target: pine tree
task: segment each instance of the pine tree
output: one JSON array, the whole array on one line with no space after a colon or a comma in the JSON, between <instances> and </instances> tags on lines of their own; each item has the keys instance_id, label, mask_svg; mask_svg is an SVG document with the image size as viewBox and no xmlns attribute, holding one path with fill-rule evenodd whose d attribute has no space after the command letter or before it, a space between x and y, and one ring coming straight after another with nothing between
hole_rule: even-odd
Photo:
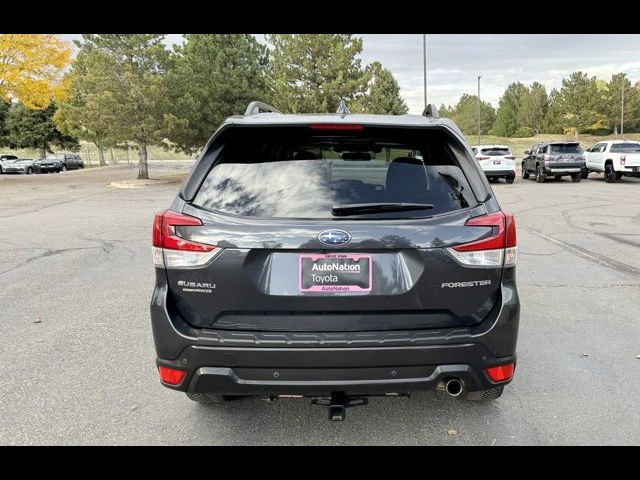
<instances>
[{"instance_id":1,"label":"pine tree","mask_svg":"<svg viewBox=\"0 0 640 480\"><path fill-rule=\"evenodd\" d=\"M170 129L168 134L171 141L184 151L190 153L202 148L223 120L230 115L242 114L249 103L255 100L267 101L265 71L268 58L266 47L258 43L251 34L190 34L185 36L185 44L175 48L172 65L168 75L168 87L172 101L169 112Z\"/></svg>"},{"instance_id":2,"label":"pine tree","mask_svg":"<svg viewBox=\"0 0 640 480\"><path fill-rule=\"evenodd\" d=\"M521 106L523 99L528 95L528 88L520 82L516 82L509 85L500 99L496 115L495 121L491 129L493 135L509 137L514 135L521 124L519 119Z\"/></svg>"},{"instance_id":3,"label":"pine tree","mask_svg":"<svg viewBox=\"0 0 640 480\"><path fill-rule=\"evenodd\" d=\"M361 65L361 60L357 57L362 51L362 40L350 34L267 34L267 40L273 45L269 65L269 83L272 89L272 100L276 108L288 113L335 112L342 97L348 102L360 99L366 92L370 75Z\"/></svg>"},{"instance_id":4,"label":"pine tree","mask_svg":"<svg viewBox=\"0 0 640 480\"><path fill-rule=\"evenodd\" d=\"M156 34L98 34L94 35L83 35L83 41L78 43L81 49L101 57L94 65L96 71L88 70L86 75L104 75L102 82L92 84L89 94L109 96L112 101L105 105L100 114L112 122L109 131L110 136L122 141L132 141L138 146L138 179L148 179L147 150L148 145L162 142L166 135L165 115L169 110L170 99L168 94L165 76L169 62L169 54L163 43L164 36Z\"/></svg>"},{"instance_id":5,"label":"pine tree","mask_svg":"<svg viewBox=\"0 0 640 480\"><path fill-rule=\"evenodd\" d=\"M539 133L542 131L544 120L546 116L549 105L549 99L544 86L538 82L534 82L528 90L521 100L520 107L518 113L519 124L528 127L532 129L534 133Z\"/></svg>"},{"instance_id":6,"label":"pine tree","mask_svg":"<svg viewBox=\"0 0 640 480\"><path fill-rule=\"evenodd\" d=\"M351 109L353 111L361 111L365 113L399 115L405 114L409 111L406 103L400 94L400 88L392 73L378 62L375 62L368 67L372 77L371 85L367 95L362 98L362 105Z\"/></svg>"},{"instance_id":7,"label":"pine tree","mask_svg":"<svg viewBox=\"0 0 640 480\"><path fill-rule=\"evenodd\" d=\"M478 133L478 118L477 114L478 102L478 97L475 95L463 94L458 103L453 109L451 117L453 121L457 124L464 133L468 135L473 135ZM480 134L487 134L494 123L496 116L494 108L487 102L481 100L480 105Z\"/></svg>"},{"instance_id":8,"label":"pine tree","mask_svg":"<svg viewBox=\"0 0 640 480\"><path fill-rule=\"evenodd\" d=\"M44 158L47 153L53 152L52 147L56 146L62 149L76 150L80 147L76 139L59 131L52 119L56 110L55 104L51 103L47 108L38 110L30 109L21 104L12 105L7 114L5 124L6 133L5 144L12 148L26 148L39 149L40 158Z\"/></svg>"}]
</instances>

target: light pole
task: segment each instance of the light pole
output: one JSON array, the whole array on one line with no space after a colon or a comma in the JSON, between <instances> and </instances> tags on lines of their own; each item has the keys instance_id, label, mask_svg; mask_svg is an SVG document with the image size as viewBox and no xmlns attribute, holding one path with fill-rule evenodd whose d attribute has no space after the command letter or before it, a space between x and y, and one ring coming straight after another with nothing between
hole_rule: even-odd
<instances>
[{"instance_id":1,"label":"light pole","mask_svg":"<svg viewBox=\"0 0 640 480\"><path fill-rule=\"evenodd\" d=\"M626 74L622 74L622 82L621 103L621 125L620 134L622 138L624 131L624 102L625 86L625 82L624 82Z\"/></svg>"},{"instance_id":2,"label":"light pole","mask_svg":"<svg viewBox=\"0 0 640 480\"><path fill-rule=\"evenodd\" d=\"M426 43L426 34L423 34L423 63L424 97L424 107L426 110L427 104L427 66Z\"/></svg>"},{"instance_id":3,"label":"light pole","mask_svg":"<svg viewBox=\"0 0 640 480\"><path fill-rule=\"evenodd\" d=\"M481 134L480 113L480 101L481 103L480 96L480 82L481 76L477 76L478 86L478 93L477 98L478 96L477 107L477 111L478 131L478 143L480 146L481 140Z\"/></svg>"}]
</instances>

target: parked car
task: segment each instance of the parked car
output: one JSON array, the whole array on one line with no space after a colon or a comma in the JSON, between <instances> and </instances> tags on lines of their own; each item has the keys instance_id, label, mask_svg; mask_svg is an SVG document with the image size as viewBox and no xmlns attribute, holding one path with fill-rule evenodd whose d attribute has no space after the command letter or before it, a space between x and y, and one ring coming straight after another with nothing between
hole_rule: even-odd
<instances>
[{"instance_id":1,"label":"parked car","mask_svg":"<svg viewBox=\"0 0 640 480\"><path fill-rule=\"evenodd\" d=\"M516 174L515 158L508 147L503 145L476 145L471 148L483 171L489 180L504 178L506 182L510 184L514 182Z\"/></svg>"},{"instance_id":2,"label":"parked car","mask_svg":"<svg viewBox=\"0 0 640 480\"><path fill-rule=\"evenodd\" d=\"M47 158L36 160L34 162L34 166L37 170L36 169L37 173L49 173L54 172L59 173L61 170L61 161L53 159L49 156L45 157Z\"/></svg>"},{"instance_id":3,"label":"parked car","mask_svg":"<svg viewBox=\"0 0 640 480\"><path fill-rule=\"evenodd\" d=\"M525 155L522 162L522 179L528 179L531 174L535 175L535 180L539 183L543 183L547 177L553 177L558 181L564 176L570 176L573 182L580 182L581 179L586 177L585 161L582 150L578 142L544 142L534 145L531 150L524 151Z\"/></svg>"},{"instance_id":4,"label":"parked car","mask_svg":"<svg viewBox=\"0 0 640 480\"><path fill-rule=\"evenodd\" d=\"M7 163L3 163L3 173L18 173L31 174L36 173L38 167L34 163L34 159L17 159Z\"/></svg>"},{"instance_id":5,"label":"parked car","mask_svg":"<svg viewBox=\"0 0 640 480\"><path fill-rule=\"evenodd\" d=\"M0 154L0 174L4 173L3 169L3 165L6 164L10 163L19 158L15 155L9 154Z\"/></svg>"},{"instance_id":6,"label":"parked car","mask_svg":"<svg viewBox=\"0 0 640 480\"><path fill-rule=\"evenodd\" d=\"M84 168L84 163L81 157L76 154L65 153L63 154L51 154L46 157L47 160L56 161L59 163L61 171L64 171L76 169L80 169Z\"/></svg>"},{"instance_id":7,"label":"parked car","mask_svg":"<svg viewBox=\"0 0 640 480\"><path fill-rule=\"evenodd\" d=\"M519 308L515 277L516 235L514 216L502 210L460 129L450 120L438 117L436 108L427 108L424 115L350 115L342 103L339 114L284 114L260 102L253 102L241 116L227 118L208 143L169 209L156 214L153 224L153 259L157 275L150 310L160 380L165 387L184 392L194 401L208 403L246 396L279 397L304 396L329 407L331 420L344 420L346 407L365 403L368 395L405 395L410 391L440 388L452 396L476 400L497 399L514 376ZM344 152L379 152L388 149L395 153L390 163L361 156L356 165L337 158Z\"/></svg>"},{"instance_id":8,"label":"parked car","mask_svg":"<svg viewBox=\"0 0 640 480\"><path fill-rule=\"evenodd\" d=\"M585 155L586 166L589 172L604 173L605 181L611 183L619 180L624 176L640 177L640 142L628 140L614 140L601 142L586 150Z\"/></svg>"}]
</instances>

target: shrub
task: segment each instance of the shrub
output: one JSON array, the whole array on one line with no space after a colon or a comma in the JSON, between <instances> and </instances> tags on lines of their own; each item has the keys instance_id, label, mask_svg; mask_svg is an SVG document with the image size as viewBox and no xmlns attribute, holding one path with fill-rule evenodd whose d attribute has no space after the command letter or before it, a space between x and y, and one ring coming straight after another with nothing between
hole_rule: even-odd
<instances>
[{"instance_id":1,"label":"shrub","mask_svg":"<svg viewBox=\"0 0 640 480\"><path fill-rule=\"evenodd\" d=\"M525 126L521 126L516 129L516 130L513 135L513 137L520 138L525 138L534 136L534 132L532 128Z\"/></svg>"},{"instance_id":2,"label":"shrub","mask_svg":"<svg viewBox=\"0 0 640 480\"><path fill-rule=\"evenodd\" d=\"M610 135L612 134L612 130L607 128L596 128L592 129L585 129L584 131L580 131L581 134L589 134L595 136L605 136Z\"/></svg>"}]
</instances>

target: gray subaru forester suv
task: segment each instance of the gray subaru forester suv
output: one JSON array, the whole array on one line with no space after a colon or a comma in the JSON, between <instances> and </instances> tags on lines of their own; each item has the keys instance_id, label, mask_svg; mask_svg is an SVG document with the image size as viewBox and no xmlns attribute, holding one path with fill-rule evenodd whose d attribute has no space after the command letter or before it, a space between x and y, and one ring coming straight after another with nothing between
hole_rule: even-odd
<instances>
[{"instance_id":1,"label":"gray subaru forester suv","mask_svg":"<svg viewBox=\"0 0 640 480\"><path fill-rule=\"evenodd\" d=\"M328 406L331 420L344 420L346 407L365 404L371 395L407 395L412 391L439 388L453 396L477 401L498 398L515 371L519 305L515 279L516 237L514 217L502 211L486 178L457 126L430 106L422 116L350 115L343 103L337 114L283 114L263 103L252 102L243 116L229 117L210 139L169 209L156 214L153 227L153 258L156 269L156 283L151 302L151 318L161 384L186 393L190 399L207 404L247 396L274 398L310 397L314 403Z\"/></svg>"}]
</instances>

